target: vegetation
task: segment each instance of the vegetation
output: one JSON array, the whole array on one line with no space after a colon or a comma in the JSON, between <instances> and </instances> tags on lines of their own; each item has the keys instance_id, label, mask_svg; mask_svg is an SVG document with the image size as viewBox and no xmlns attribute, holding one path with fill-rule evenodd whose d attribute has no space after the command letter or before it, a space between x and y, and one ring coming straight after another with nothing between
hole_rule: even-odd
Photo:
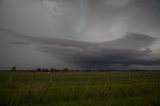
<instances>
[{"instance_id":1,"label":"vegetation","mask_svg":"<svg viewBox=\"0 0 160 106\"><path fill-rule=\"evenodd\" d=\"M16 71L16 66L13 66L11 69L11 71Z\"/></svg>"},{"instance_id":2,"label":"vegetation","mask_svg":"<svg viewBox=\"0 0 160 106\"><path fill-rule=\"evenodd\" d=\"M65 73L60 72L54 73L36 72L0 72L0 106L160 106L160 72L69 72Z\"/></svg>"}]
</instances>

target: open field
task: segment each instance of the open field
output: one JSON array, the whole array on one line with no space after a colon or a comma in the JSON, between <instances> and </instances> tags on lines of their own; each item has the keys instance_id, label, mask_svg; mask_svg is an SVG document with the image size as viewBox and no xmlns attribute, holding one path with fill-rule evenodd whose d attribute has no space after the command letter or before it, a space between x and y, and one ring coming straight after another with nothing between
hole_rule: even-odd
<instances>
[{"instance_id":1,"label":"open field","mask_svg":"<svg viewBox=\"0 0 160 106\"><path fill-rule=\"evenodd\" d=\"M54 73L43 73L21 72L0 72L0 106L160 106L160 72L80 72Z\"/></svg>"}]
</instances>

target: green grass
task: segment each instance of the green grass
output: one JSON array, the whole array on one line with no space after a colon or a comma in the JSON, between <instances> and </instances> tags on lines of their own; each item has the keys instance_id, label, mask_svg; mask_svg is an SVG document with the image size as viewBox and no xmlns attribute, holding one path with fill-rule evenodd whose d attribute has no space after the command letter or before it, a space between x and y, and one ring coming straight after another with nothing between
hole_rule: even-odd
<instances>
[{"instance_id":1,"label":"green grass","mask_svg":"<svg viewBox=\"0 0 160 106\"><path fill-rule=\"evenodd\" d=\"M61 73L49 73L51 74L45 73L9 72L0 72L0 106L160 106L160 72L98 72L81 72L73 73L75 72Z\"/></svg>"}]
</instances>

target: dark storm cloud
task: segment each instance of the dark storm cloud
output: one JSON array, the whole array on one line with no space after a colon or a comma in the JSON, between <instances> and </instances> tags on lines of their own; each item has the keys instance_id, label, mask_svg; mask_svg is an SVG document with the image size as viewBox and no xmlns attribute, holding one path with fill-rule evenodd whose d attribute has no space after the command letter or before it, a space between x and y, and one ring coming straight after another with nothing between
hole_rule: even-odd
<instances>
[{"instance_id":1,"label":"dark storm cloud","mask_svg":"<svg viewBox=\"0 0 160 106\"><path fill-rule=\"evenodd\" d=\"M66 62L74 65L80 68L101 68L115 65L120 64L124 66L127 66L135 64L136 65L158 65L160 61L160 59L156 59L152 60L147 58L153 56L152 51L149 47L156 41L156 38L147 35L135 33L128 33L123 37L116 40L106 42L92 43L76 41L69 40L63 39L51 38L47 38L35 37L22 34L15 33L17 32L11 32L16 36L27 41L35 43L39 43L38 44L39 51L55 56L55 55L62 59Z\"/></svg>"},{"instance_id":2,"label":"dark storm cloud","mask_svg":"<svg viewBox=\"0 0 160 106\"><path fill-rule=\"evenodd\" d=\"M123 38L116 41L117 43L114 44L115 41L111 42L105 42L106 46L105 47L104 42L96 44L93 43L93 44L82 46L73 46L75 45L63 46L58 44L55 46L47 46L42 48L43 51L52 54L56 54L58 55L66 61L84 68L101 68L111 64L119 64L126 65L139 64L144 65L155 64L159 64L159 60L153 60L153 61L145 59L152 54L152 52L148 47L154 43L155 39L146 35L138 34L132 34L133 37L130 36L132 35L127 35ZM139 47L132 47L132 44L133 42L130 42L129 37L134 38L135 35L135 39L137 38L137 36L141 38L142 36L143 40L141 39L139 39L135 40L134 43L137 45L139 45ZM124 48L121 47L122 45L126 45ZM107 45L112 45L111 47ZM127 48L126 49L125 47L129 47ZM82 45L84 43L80 44ZM141 48L146 48L144 49Z\"/></svg>"},{"instance_id":3,"label":"dark storm cloud","mask_svg":"<svg viewBox=\"0 0 160 106\"><path fill-rule=\"evenodd\" d=\"M146 65L159 64L160 61L158 60L153 60L155 61L150 60L146 60L145 57L149 57L148 56L149 53L142 51L137 51L133 50L135 51L127 50L111 50L105 49L107 50L100 51L100 53L93 53L86 55L85 53L80 55L76 55L71 62L74 64L78 64L81 67L87 68L85 67L93 68L91 67L97 68L101 68L106 66L107 69L107 65L112 65L117 64L126 65L126 66L135 64L142 65Z\"/></svg>"},{"instance_id":4,"label":"dark storm cloud","mask_svg":"<svg viewBox=\"0 0 160 106\"><path fill-rule=\"evenodd\" d=\"M139 64L144 65L155 64L159 64L159 60L153 60L153 61L145 59L152 54L152 52L148 47L154 43L155 39L146 35L138 34L132 34L132 36L130 35L126 35L124 38L120 39L117 40L116 43L114 43L115 41L110 42L94 43L74 42L69 42L65 40L64 40L62 44L60 43L63 41L57 42L53 45L50 45L41 47L41 50L52 55L52 54L56 54L57 55L65 61L75 65L82 68L94 68L92 67L98 68L106 66L104 65L113 64L119 64L126 65ZM135 41L132 42L131 43L129 38L135 38L136 40ZM42 42L40 43L48 44L45 40L44 42ZM133 46L133 42L136 45L138 46ZM144 38L142 39L136 39L138 37L140 38ZM104 45L105 43L106 45L106 46ZM65 43L66 41L66 45ZM123 48L122 46L123 44Z\"/></svg>"},{"instance_id":5,"label":"dark storm cloud","mask_svg":"<svg viewBox=\"0 0 160 106\"><path fill-rule=\"evenodd\" d=\"M47 52L48 53L57 54L65 60L63 61L71 62L71 63L79 66L82 67L86 68L87 67L95 67L99 68L105 65L110 64L120 64L124 65L137 64L146 64L150 63L152 64L154 62L148 61L146 61L145 58L149 53L150 55L150 51L138 51L126 50L108 49L104 49L95 48L99 50L98 51L92 50L87 50L87 47L85 50L81 50L77 48L71 47L66 48L60 47L50 47L46 48L48 47L44 48L43 47L43 51Z\"/></svg>"}]
</instances>

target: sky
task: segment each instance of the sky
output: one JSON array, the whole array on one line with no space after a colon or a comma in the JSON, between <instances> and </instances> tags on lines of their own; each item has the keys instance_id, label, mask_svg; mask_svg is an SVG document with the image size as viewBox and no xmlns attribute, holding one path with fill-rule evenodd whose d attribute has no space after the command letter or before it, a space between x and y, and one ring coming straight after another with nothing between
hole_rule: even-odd
<instances>
[{"instance_id":1,"label":"sky","mask_svg":"<svg viewBox=\"0 0 160 106\"><path fill-rule=\"evenodd\" d=\"M13 66L17 66L18 69L34 69L39 67L48 68L63 68L67 67L73 69L160 69L160 20L160 0L0 0L0 70L9 69Z\"/></svg>"}]
</instances>

